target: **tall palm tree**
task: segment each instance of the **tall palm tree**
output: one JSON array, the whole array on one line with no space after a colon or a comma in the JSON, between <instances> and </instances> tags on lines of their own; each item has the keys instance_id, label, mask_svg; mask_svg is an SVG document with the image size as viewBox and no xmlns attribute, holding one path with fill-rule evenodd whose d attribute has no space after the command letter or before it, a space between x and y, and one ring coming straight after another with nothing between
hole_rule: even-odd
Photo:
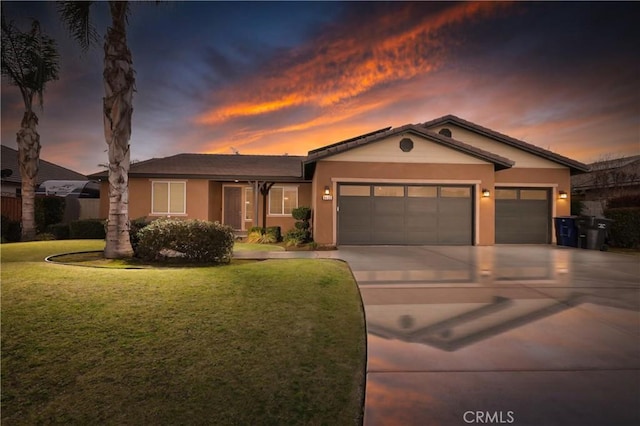
<instances>
[{"instance_id":1,"label":"tall palm tree","mask_svg":"<svg viewBox=\"0 0 640 426\"><path fill-rule=\"evenodd\" d=\"M36 129L38 122L38 117L34 111L34 98L37 98L40 108L43 109L43 96L46 84L51 81L59 79L59 56L55 41L42 32L38 20L33 20L30 31L23 32L10 21L6 21L4 13L2 13L1 26L1 74L10 84L18 87L23 99L25 110L21 123L21 128L17 134L18 154L22 185L22 241L34 240L36 234L35 217L35 189L39 167L40 137Z\"/></svg>"},{"instance_id":2,"label":"tall palm tree","mask_svg":"<svg viewBox=\"0 0 640 426\"><path fill-rule=\"evenodd\" d=\"M128 211L128 175L130 164L130 149L129 142L131 133L132 101L135 80L131 53L128 47L126 34L129 5L128 1L108 1L112 23L107 30L104 43L104 67L103 76L105 91L103 102L104 133L108 148L109 170L109 209L105 253L105 258L124 258L133 256L129 235L130 225ZM72 35L85 50L98 42L98 36L90 18L90 11L94 2L65 1L60 3L59 10L62 19Z\"/></svg>"}]
</instances>

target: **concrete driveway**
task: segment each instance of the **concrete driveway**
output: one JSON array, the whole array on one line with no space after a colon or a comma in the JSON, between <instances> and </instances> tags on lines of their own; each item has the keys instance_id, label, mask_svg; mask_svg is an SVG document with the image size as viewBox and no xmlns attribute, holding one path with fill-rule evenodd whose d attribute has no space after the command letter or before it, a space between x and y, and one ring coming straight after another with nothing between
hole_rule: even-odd
<instances>
[{"instance_id":1,"label":"concrete driveway","mask_svg":"<svg viewBox=\"0 0 640 426\"><path fill-rule=\"evenodd\" d=\"M358 282L364 302L368 334L368 351L365 425L446 425L489 424L542 425L640 425L640 258L632 256L552 246L494 246L490 247L340 247L338 256L348 262Z\"/></svg>"}]
</instances>

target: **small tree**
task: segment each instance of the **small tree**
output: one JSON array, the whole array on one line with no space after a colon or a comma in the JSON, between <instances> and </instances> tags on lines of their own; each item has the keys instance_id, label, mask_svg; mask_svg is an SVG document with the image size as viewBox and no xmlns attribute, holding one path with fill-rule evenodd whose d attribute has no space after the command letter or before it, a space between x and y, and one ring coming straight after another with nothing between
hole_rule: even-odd
<instances>
[{"instance_id":1,"label":"small tree","mask_svg":"<svg viewBox=\"0 0 640 426\"><path fill-rule=\"evenodd\" d=\"M37 131L38 118L34 111L34 98L37 98L41 111L43 107L43 96L47 82L58 80L59 66L59 56L55 41L42 32L38 20L32 20L31 31L23 32L14 25L12 21L6 22L3 10L1 24L2 33L1 46L1 69L2 77L6 78L10 84L18 87L23 99L25 110L21 123L21 128L17 134L18 154L22 185L22 241L34 240L36 234L35 211L35 190L39 168L40 136Z\"/></svg>"}]
</instances>

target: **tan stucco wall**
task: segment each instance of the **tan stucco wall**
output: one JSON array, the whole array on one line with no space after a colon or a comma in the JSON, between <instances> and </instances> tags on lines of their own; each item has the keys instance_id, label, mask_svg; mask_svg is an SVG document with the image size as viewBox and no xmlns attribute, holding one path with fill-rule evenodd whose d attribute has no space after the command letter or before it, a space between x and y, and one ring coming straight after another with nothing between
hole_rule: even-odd
<instances>
[{"instance_id":1,"label":"tan stucco wall","mask_svg":"<svg viewBox=\"0 0 640 426\"><path fill-rule=\"evenodd\" d=\"M487 162L426 139L411 133L407 133L386 138L327 158L326 161L382 162L405 163L422 163L457 164L487 164ZM403 152L399 147L399 142L405 138L409 138L414 144L412 150L408 152Z\"/></svg>"},{"instance_id":2,"label":"tan stucco wall","mask_svg":"<svg viewBox=\"0 0 640 426\"><path fill-rule=\"evenodd\" d=\"M385 182L437 184L458 184L473 185L477 188L475 201L477 216L475 227L476 241L478 245L489 245L494 244L494 204L492 199L482 199L479 193L482 188L494 188L494 167L490 164L414 164L318 161L312 185L316 188L312 207L314 211L314 240L320 244L335 244L335 225L337 201L336 191L338 182L353 181L357 179L363 182ZM333 201L326 201L322 199L325 186L330 186L333 197Z\"/></svg>"},{"instance_id":3,"label":"tan stucco wall","mask_svg":"<svg viewBox=\"0 0 640 426\"><path fill-rule=\"evenodd\" d=\"M452 134L452 138L469 144L473 146L507 158L516 162L514 168L526 167L527 168L564 168L564 166L530 153L495 140L452 124L446 124L432 127L428 129L437 133L443 128L447 128L451 130Z\"/></svg>"}]
</instances>

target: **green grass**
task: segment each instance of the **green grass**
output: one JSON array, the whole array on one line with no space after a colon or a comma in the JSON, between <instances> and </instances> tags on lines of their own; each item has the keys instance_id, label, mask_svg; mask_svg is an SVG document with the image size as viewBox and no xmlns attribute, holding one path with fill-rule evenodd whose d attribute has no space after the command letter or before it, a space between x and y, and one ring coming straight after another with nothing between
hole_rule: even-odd
<instances>
[{"instance_id":1,"label":"green grass","mask_svg":"<svg viewBox=\"0 0 640 426\"><path fill-rule=\"evenodd\" d=\"M46 263L41 260L49 254L100 249L102 241L54 241L2 245L2 424L59 424L357 424L361 421L364 380L365 344L364 322L358 292L347 266L332 260L272 260L215 267L124 270L90 268Z\"/></svg>"}]
</instances>

